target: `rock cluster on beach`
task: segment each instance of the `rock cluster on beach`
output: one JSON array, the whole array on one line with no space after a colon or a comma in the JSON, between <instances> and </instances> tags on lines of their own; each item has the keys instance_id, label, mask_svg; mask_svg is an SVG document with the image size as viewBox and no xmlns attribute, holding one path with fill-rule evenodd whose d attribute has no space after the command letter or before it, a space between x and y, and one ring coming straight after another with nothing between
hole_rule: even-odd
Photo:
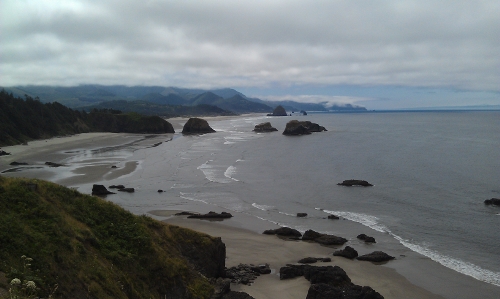
<instances>
[{"instance_id":1,"label":"rock cluster on beach","mask_svg":"<svg viewBox=\"0 0 500 299\"><path fill-rule=\"evenodd\" d=\"M302 240L307 240L311 241L316 242L323 245L341 245L345 244L348 240L344 238L332 235L319 233L315 231L311 230L307 230L302 237Z\"/></svg>"},{"instance_id":2,"label":"rock cluster on beach","mask_svg":"<svg viewBox=\"0 0 500 299\"><path fill-rule=\"evenodd\" d=\"M357 240L358 239L365 241L367 243L376 243L375 239L372 237L368 236L365 234L360 234L357 236Z\"/></svg>"},{"instance_id":3,"label":"rock cluster on beach","mask_svg":"<svg viewBox=\"0 0 500 299\"><path fill-rule=\"evenodd\" d=\"M290 265L280 268L280 280L289 279L301 276L304 276L311 284L307 294L306 299L329 299L333 298L350 299L383 299L384 297L370 287L355 285L344 270L337 266L324 266L320 267L307 265Z\"/></svg>"},{"instance_id":4,"label":"rock cluster on beach","mask_svg":"<svg viewBox=\"0 0 500 299\"><path fill-rule=\"evenodd\" d=\"M10 155L11 154L2 150L0 150L0 156Z\"/></svg>"},{"instance_id":5,"label":"rock cluster on beach","mask_svg":"<svg viewBox=\"0 0 500 299\"><path fill-rule=\"evenodd\" d=\"M257 125L256 124L253 130L255 132L261 133L270 132L278 131L276 128L272 127L271 123L269 122L264 122L266 123L262 123Z\"/></svg>"},{"instance_id":6,"label":"rock cluster on beach","mask_svg":"<svg viewBox=\"0 0 500 299\"><path fill-rule=\"evenodd\" d=\"M374 252L360 256L359 255L356 259L364 261L379 262L385 262L396 258L387 254L381 251L374 251Z\"/></svg>"},{"instance_id":7,"label":"rock cluster on beach","mask_svg":"<svg viewBox=\"0 0 500 299\"><path fill-rule=\"evenodd\" d=\"M244 284L248 285L253 283L255 279L259 276L263 274L270 274L271 270L269 264L264 264L256 266L252 264L246 265L248 264L239 264L238 266L232 267L225 270L225 277L231 279L231 283Z\"/></svg>"},{"instance_id":8,"label":"rock cluster on beach","mask_svg":"<svg viewBox=\"0 0 500 299\"><path fill-rule=\"evenodd\" d=\"M216 132L215 130L211 128L206 120L199 118L190 118L186 123L183 128L182 133L187 135L192 134L199 134L212 133Z\"/></svg>"},{"instance_id":9,"label":"rock cluster on beach","mask_svg":"<svg viewBox=\"0 0 500 299\"><path fill-rule=\"evenodd\" d=\"M349 246L346 246L344 249L336 251L333 254L333 256L339 256L344 257L349 259L353 259L357 257L358 257L358 252L353 248Z\"/></svg>"},{"instance_id":10,"label":"rock cluster on beach","mask_svg":"<svg viewBox=\"0 0 500 299\"><path fill-rule=\"evenodd\" d=\"M281 134L286 135L305 135L310 134L313 132L318 132L327 131L324 127L317 124L309 121L304 121L292 120L287 123L284 132Z\"/></svg>"}]
</instances>

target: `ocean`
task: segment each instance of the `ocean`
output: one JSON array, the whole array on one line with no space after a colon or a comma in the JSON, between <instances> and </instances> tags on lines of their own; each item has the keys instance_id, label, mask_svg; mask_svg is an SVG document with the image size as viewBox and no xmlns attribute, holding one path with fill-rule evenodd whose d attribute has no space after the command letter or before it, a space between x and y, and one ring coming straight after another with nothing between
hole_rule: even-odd
<instances>
[{"instance_id":1,"label":"ocean","mask_svg":"<svg viewBox=\"0 0 500 299\"><path fill-rule=\"evenodd\" d=\"M500 196L500 111L394 112L334 113L313 113L283 117L252 116L209 122L217 133L194 136L175 134L172 140L152 148L135 149L127 161L137 161L139 167L129 175L105 182L106 185L121 184L136 188L135 194L121 193L107 198L139 215L155 210L229 211L246 219L229 223L259 232L274 224L295 228L303 232L310 229L343 237L362 254L380 249L396 257L396 261L385 264L408 276L416 284L427 285L448 283L443 279L418 273L418 268L439 263L446 268L494 286L500 286L500 207L486 206L484 200ZM293 119L313 121L329 131L302 136L285 136L281 134L287 122ZM336 185L346 179L361 179L372 183L374 187L347 187ZM254 125L269 121L279 132L267 133L252 133ZM360 232L375 237L377 243L369 246L355 238ZM92 184L79 186L82 192L88 192ZM340 220L326 219L329 214L340 216ZM309 214L304 218L295 217L298 212ZM449 280L450 289L456 283Z\"/></svg>"}]
</instances>

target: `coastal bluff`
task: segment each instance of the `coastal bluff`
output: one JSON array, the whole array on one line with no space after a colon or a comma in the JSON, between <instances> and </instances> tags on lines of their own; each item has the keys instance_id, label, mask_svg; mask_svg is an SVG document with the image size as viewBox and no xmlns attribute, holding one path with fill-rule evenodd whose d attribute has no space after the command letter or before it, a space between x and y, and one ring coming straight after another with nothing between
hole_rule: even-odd
<instances>
[{"instance_id":1,"label":"coastal bluff","mask_svg":"<svg viewBox=\"0 0 500 299\"><path fill-rule=\"evenodd\" d=\"M0 277L6 277L7 284L0 284L0 293L8 291L10 281L16 278L25 279L22 273L33 274L37 287L35 297L48 298L57 286L54 298L212 298L215 291L214 281L225 275L226 248L220 237L215 237L158 221L146 216L136 216L113 203L47 181L0 177L0 217L3 229L0 251ZM23 267L22 257L31 259L29 269Z\"/></svg>"}]
</instances>

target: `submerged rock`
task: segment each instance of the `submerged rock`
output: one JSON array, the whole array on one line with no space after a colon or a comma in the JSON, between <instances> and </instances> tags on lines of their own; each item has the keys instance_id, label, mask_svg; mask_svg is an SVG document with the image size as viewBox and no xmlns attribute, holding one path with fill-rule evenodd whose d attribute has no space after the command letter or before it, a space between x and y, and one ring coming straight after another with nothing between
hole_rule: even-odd
<instances>
[{"instance_id":1,"label":"submerged rock","mask_svg":"<svg viewBox=\"0 0 500 299\"><path fill-rule=\"evenodd\" d=\"M22 162L13 161L13 163L12 161L9 165L13 166L28 165L28 163Z\"/></svg>"},{"instance_id":2,"label":"submerged rock","mask_svg":"<svg viewBox=\"0 0 500 299\"><path fill-rule=\"evenodd\" d=\"M330 215L329 214L328 219L338 220L341 218L338 216L334 215Z\"/></svg>"},{"instance_id":3,"label":"submerged rock","mask_svg":"<svg viewBox=\"0 0 500 299\"><path fill-rule=\"evenodd\" d=\"M51 162L45 162L45 165L48 165L50 167L60 167L65 165L57 163Z\"/></svg>"},{"instance_id":4,"label":"submerged rock","mask_svg":"<svg viewBox=\"0 0 500 299\"><path fill-rule=\"evenodd\" d=\"M112 185L110 186L109 187L109 188L114 189L122 189L126 187L123 185Z\"/></svg>"},{"instance_id":5,"label":"submerged rock","mask_svg":"<svg viewBox=\"0 0 500 299\"><path fill-rule=\"evenodd\" d=\"M306 217L307 215L307 213L297 213L296 216L299 217Z\"/></svg>"},{"instance_id":6,"label":"submerged rock","mask_svg":"<svg viewBox=\"0 0 500 299\"><path fill-rule=\"evenodd\" d=\"M183 128L182 133L187 135L192 134L199 134L212 133L217 132L211 128L206 120L198 118L190 118L186 123Z\"/></svg>"},{"instance_id":7,"label":"submerged rock","mask_svg":"<svg viewBox=\"0 0 500 299\"><path fill-rule=\"evenodd\" d=\"M133 188L120 188L117 190L123 192L134 193L135 191L135 189Z\"/></svg>"},{"instance_id":8,"label":"submerged rock","mask_svg":"<svg viewBox=\"0 0 500 299\"><path fill-rule=\"evenodd\" d=\"M500 199L496 198L490 198L492 199L488 199L483 202L487 205L495 205L500 206Z\"/></svg>"},{"instance_id":9,"label":"submerged rock","mask_svg":"<svg viewBox=\"0 0 500 299\"><path fill-rule=\"evenodd\" d=\"M349 180L345 180L341 183L336 184L338 185L345 186L373 186L373 185L364 180L356 180L353 179Z\"/></svg>"}]
</instances>

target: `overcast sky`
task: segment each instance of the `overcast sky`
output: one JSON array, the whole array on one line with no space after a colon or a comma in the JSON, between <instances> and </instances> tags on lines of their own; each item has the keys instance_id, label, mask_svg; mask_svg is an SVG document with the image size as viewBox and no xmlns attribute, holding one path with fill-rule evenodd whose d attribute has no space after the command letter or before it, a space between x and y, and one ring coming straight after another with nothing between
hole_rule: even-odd
<instances>
[{"instance_id":1,"label":"overcast sky","mask_svg":"<svg viewBox=\"0 0 500 299\"><path fill-rule=\"evenodd\" d=\"M390 0L341 1L245 0L194 1L132 0L0 0L0 86L35 84L39 85L118 84L213 88L232 87L247 95L272 100L289 99L309 102L352 103L375 109L459 105L500 105L500 1Z\"/></svg>"}]
</instances>

